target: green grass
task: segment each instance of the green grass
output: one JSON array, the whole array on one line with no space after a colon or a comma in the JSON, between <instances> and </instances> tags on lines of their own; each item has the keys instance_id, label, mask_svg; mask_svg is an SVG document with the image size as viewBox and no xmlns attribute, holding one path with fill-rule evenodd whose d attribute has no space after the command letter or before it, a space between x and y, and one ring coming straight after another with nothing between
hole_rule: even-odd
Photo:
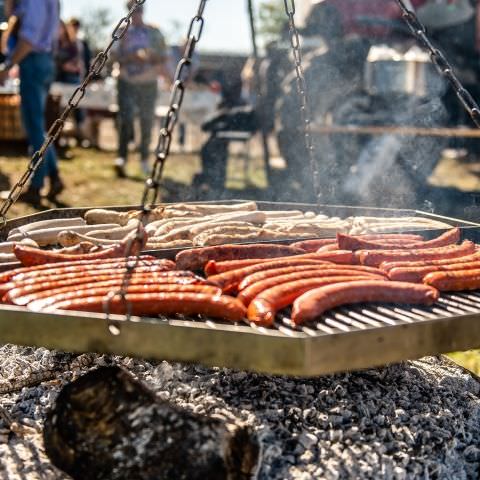
<instances>
[{"instance_id":1,"label":"green grass","mask_svg":"<svg viewBox=\"0 0 480 480\"><path fill-rule=\"evenodd\" d=\"M66 185L66 189L59 198L58 204L45 202L45 208L68 207L138 204L143 190L143 179L136 159L132 158L128 168L131 177L127 179L117 179L112 167L115 154L88 150L74 149L74 160L60 162L61 173ZM165 181L168 191L163 191L163 199L167 201L175 201L188 200L191 193L189 186L194 174L200 170L199 158L194 155L172 155L165 169ZM246 187L242 174L242 164L237 158L230 162L228 175L230 179L228 187L234 191L233 196L240 198L248 194L254 198L265 186L265 176L259 160L253 162L250 169L250 184L247 190L241 190ZM19 156L0 157L0 190L6 190L21 176L27 164L27 158ZM453 360L475 373L480 374L480 350L454 353L450 355ZM16 203L10 211L9 218L35 213L34 208L22 203Z\"/></svg>"}]
</instances>

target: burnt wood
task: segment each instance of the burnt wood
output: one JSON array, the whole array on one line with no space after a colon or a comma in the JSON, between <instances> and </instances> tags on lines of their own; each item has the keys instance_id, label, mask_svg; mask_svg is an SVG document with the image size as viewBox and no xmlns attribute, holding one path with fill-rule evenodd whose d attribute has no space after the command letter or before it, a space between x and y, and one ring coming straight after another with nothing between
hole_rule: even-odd
<instances>
[{"instance_id":1,"label":"burnt wood","mask_svg":"<svg viewBox=\"0 0 480 480\"><path fill-rule=\"evenodd\" d=\"M259 453L257 440L249 428L224 422L219 419L196 414L180 408L158 398L155 393L125 370L118 367L103 367L85 375L62 389L53 408L48 412L44 432L44 438L46 453L54 464L74 479L145 480L197 479L224 480L241 480L250 478L257 464Z\"/></svg>"}]
</instances>

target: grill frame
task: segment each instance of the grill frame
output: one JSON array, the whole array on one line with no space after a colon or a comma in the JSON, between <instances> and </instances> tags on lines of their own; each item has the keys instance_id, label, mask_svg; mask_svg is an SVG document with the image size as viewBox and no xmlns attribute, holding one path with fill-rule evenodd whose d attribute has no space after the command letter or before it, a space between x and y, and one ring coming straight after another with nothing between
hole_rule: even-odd
<instances>
[{"instance_id":1,"label":"grill frame","mask_svg":"<svg viewBox=\"0 0 480 480\"><path fill-rule=\"evenodd\" d=\"M121 316L112 315L110 319L120 329L120 335L112 335L104 315L78 312L42 313L30 312L24 308L0 305L0 342L40 347L75 352L95 352L233 368L271 374L309 377L367 368L424 356L480 347L480 292L442 295L441 303L432 307L367 306L345 307L326 313L324 331L313 332L311 324L302 330L293 330L279 317L276 330L241 324L235 325L207 320L133 318L128 322ZM462 227L463 236L478 242L480 238L480 225L418 211L336 206L324 206L326 213L342 216L374 214L424 216ZM86 209L59 209L23 217L9 222L8 229L39 220L82 215ZM314 205L288 203L258 202L260 209L317 209ZM180 249L152 251L157 256L171 258ZM437 234L438 230L421 231L426 237ZM135 207L112 207L124 211ZM451 302L458 303L464 307L460 309ZM401 315L397 319L392 318L393 313ZM416 315L417 320L405 321ZM349 322L356 328L346 328ZM236 203L232 201L211 203Z\"/></svg>"}]
</instances>

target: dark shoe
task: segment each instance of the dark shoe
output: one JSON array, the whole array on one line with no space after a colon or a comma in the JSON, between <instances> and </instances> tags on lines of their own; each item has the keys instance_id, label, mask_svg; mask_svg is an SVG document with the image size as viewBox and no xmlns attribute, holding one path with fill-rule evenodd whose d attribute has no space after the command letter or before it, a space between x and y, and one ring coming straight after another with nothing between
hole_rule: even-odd
<instances>
[{"instance_id":1,"label":"dark shoe","mask_svg":"<svg viewBox=\"0 0 480 480\"><path fill-rule=\"evenodd\" d=\"M41 199L40 190L32 187L29 187L26 191L22 192L23 193L19 196L18 201L26 203L31 205L35 207L41 206Z\"/></svg>"},{"instance_id":2,"label":"dark shoe","mask_svg":"<svg viewBox=\"0 0 480 480\"><path fill-rule=\"evenodd\" d=\"M126 162L124 158L118 157L115 161L114 168L118 178L127 178L127 176L125 168Z\"/></svg>"},{"instance_id":3,"label":"dark shoe","mask_svg":"<svg viewBox=\"0 0 480 480\"><path fill-rule=\"evenodd\" d=\"M51 180L51 184L50 189L46 197L50 200L55 200L58 195L63 191L65 187L63 183L60 178L56 178Z\"/></svg>"}]
</instances>

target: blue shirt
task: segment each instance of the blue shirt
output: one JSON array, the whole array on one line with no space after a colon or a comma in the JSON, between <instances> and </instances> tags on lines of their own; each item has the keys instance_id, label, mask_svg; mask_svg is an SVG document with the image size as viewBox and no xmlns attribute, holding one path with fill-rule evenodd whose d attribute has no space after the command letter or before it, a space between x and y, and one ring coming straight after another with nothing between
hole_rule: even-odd
<instances>
[{"instance_id":1,"label":"blue shirt","mask_svg":"<svg viewBox=\"0 0 480 480\"><path fill-rule=\"evenodd\" d=\"M59 0L20 0L17 12L20 22L19 37L29 42L33 47L35 52L41 52L48 53L52 52L58 35L60 18L59 15Z\"/></svg>"}]
</instances>

